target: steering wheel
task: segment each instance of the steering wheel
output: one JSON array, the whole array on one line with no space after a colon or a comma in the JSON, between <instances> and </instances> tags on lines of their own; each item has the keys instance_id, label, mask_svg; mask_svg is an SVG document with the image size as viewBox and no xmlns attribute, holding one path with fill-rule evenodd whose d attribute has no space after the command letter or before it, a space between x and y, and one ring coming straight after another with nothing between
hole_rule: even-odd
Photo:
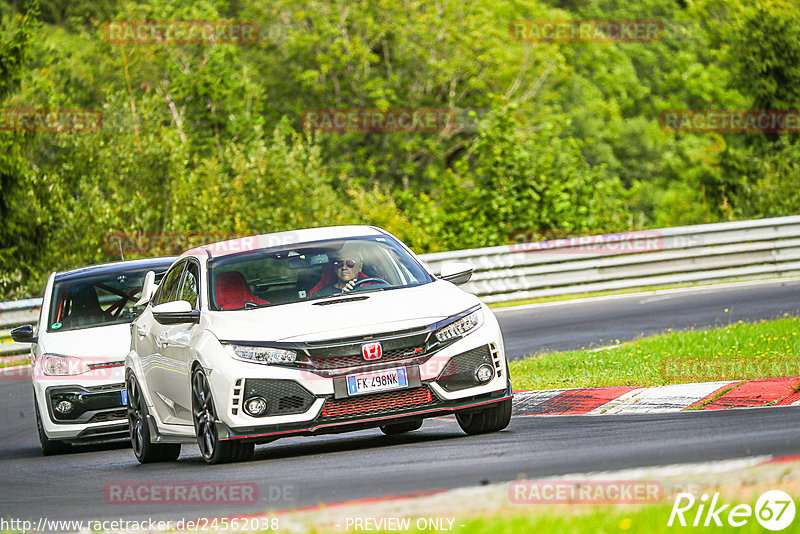
<instances>
[{"instance_id":1,"label":"steering wheel","mask_svg":"<svg viewBox=\"0 0 800 534\"><path fill-rule=\"evenodd\" d=\"M368 278L363 278L357 281L353 286L352 290L355 290L360 287L364 285L381 284L385 286L389 286L390 284L382 278L376 277L366 277Z\"/></svg>"}]
</instances>

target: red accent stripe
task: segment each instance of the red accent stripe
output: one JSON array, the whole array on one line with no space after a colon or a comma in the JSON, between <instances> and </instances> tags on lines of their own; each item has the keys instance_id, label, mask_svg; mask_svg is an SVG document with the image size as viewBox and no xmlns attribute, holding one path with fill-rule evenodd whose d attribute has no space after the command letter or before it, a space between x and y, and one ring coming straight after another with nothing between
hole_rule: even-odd
<instances>
[{"instance_id":1,"label":"red accent stripe","mask_svg":"<svg viewBox=\"0 0 800 534\"><path fill-rule=\"evenodd\" d=\"M764 465L774 463L785 463L796 462L800 461L800 454L795 454L791 455L778 457L773 458L764 462L759 465Z\"/></svg>"},{"instance_id":2,"label":"red accent stripe","mask_svg":"<svg viewBox=\"0 0 800 534\"><path fill-rule=\"evenodd\" d=\"M639 387L626 387L585 388L566 391L532 408L536 415L546 414L555 415L576 415L585 414L633 390L640 389Z\"/></svg>"},{"instance_id":3,"label":"red accent stripe","mask_svg":"<svg viewBox=\"0 0 800 534\"><path fill-rule=\"evenodd\" d=\"M705 406L704 409L723 409L730 408L763 406L769 403L776 403L791 396L800 382L799 378L793 377L791 378L775 378L755 380L742 383Z\"/></svg>"}]
</instances>

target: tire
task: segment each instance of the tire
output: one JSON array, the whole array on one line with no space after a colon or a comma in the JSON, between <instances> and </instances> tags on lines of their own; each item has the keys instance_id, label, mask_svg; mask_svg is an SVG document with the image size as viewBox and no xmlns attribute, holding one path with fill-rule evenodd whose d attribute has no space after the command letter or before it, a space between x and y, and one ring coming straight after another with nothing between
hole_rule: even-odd
<instances>
[{"instance_id":1,"label":"tire","mask_svg":"<svg viewBox=\"0 0 800 534\"><path fill-rule=\"evenodd\" d=\"M456 413L456 417L459 425L465 433L472 435L481 434L499 431L507 427L510 422L512 407L512 399L507 399L493 405L480 411L473 411L465 413Z\"/></svg>"},{"instance_id":2,"label":"tire","mask_svg":"<svg viewBox=\"0 0 800 534\"><path fill-rule=\"evenodd\" d=\"M43 425L35 394L34 395L35 417L36 417L37 429L42 451L45 456L61 454L65 454L71 452L72 448L70 444L61 440L50 439L46 434Z\"/></svg>"},{"instance_id":3,"label":"tire","mask_svg":"<svg viewBox=\"0 0 800 534\"><path fill-rule=\"evenodd\" d=\"M142 464L171 461L175 461L180 455L181 445L170 443L152 443L148 421L148 413L146 403L140 387L133 373L129 373L126 382L126 386L128 394L128 402L127 413L132 447L137 460Z\"/></svg>"},{"instance_id":4,"label":"tire","mask_svg":"<svg viewBox=\"0 0 800 534\"><path fill-rule=\"evenodd\" d=\"M396 435L418 430L423 424L423 419L416 419L408 422L390 424L381 426L380 428L383 433L387 435Z\"/></svg>"},{"instance_id":5,"label":"tire","mask_svg":"<svg viewBox=\"0 0 800 534\"><path fill-rule=\"evenodd\" d=\"M212 394L206 377L202 369L197 367L192 375L192 403L193 421L199 449L204 460L210 464L216 464L243 461L249 459L253 456L255 444L251 442L247 442L224 440L219 440L216 430L217 417Z\"/></svg>"}]
</instances>

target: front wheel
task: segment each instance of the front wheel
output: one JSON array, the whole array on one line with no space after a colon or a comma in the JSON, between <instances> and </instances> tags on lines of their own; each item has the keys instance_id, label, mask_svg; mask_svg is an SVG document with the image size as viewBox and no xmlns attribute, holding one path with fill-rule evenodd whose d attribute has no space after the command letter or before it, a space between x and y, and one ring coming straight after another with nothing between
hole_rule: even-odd
<instances>
[{"instance_id":1,"label":"front wheel","mask_svg":"<svg viewBox=\"0 0 800 534\"><path fill-rule=\"evenodd\" d=\"M35 415L36 419L38 434L43 454L47 456L50 455L69 453L72 448L70 444L60 440L50 439L45 432L41 418L40 412L38 407L38 403L34 394Z\"/></svg>"},{"instance_id":2,"label":"front wheel","mask_svg":"<svg viewBox=\"0 0 800 534\"><path fill-rule=\"evenodd\" d=\"M147 419L148 413L145 399L137 381L133 374L129 372L126 384L128 399L127 414L132 447L137 460L142 464L158 462L173 461L180 455L181 445L168 443L152 443Z\"/></svg>"},{"instance_id":3,"label":"front wheel","mask_svg":"<svg viewBox=\"0 0 800 534\"><path fill-rule=\"evenodd\" d=\"M506 399L481 410L464 413L456 413L456 417L459 425L465 433L472 435L499 431L507 427L510 422L512 409L512 399Z\"/></svg>"},{"instance_id":4,"label":"front wheel","mask_svg":"<svg viewBox=\"0 0 800 534\"><path fill-rule=\"evenodd\" d=\"M390 424L381 426L380 429L385 435L395 435L409 432L417 430L423 425L423 419L417 419L407 422Z\"/></svg>"},{"instance_id":5,"label":"front wheel","mask_svg":"<svg viewBox=\"0 0 800 534\"><path fill-rule=\"evenodd\" d=\"M215 464L247 460L252 457L254 450L254 443L224 440L220 442L216 430L216 424L217 418L213 398L208 381L202 369L198 368L192 373L192 402L193 420L199 449L204 460L210 464Z\"/></svg>"}]
</instances>

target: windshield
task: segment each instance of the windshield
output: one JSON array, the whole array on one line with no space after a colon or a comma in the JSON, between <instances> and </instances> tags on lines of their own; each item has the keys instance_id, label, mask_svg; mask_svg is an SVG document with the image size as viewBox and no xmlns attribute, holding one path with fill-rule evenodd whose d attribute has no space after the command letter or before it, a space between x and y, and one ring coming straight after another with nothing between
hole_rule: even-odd
<instances>
[{"instance_id":1,"label":"windshield","mask_svg":"<svg viewBox=\"0 0 800 534\"><path fill-rule=\"evenodd\" d=\"M156 274L156 281L162 275L166 267L121 271L77 278L71 278L54 282L53 293L51 299L47 332L56 332L117 324L131 323L142 311L144 306L134 307L140 296L146 272L153 270Z\"/></svg>"},{"instance_id":2,"label":"windshield","mask_svg":"<svg viewBox=\"0 0 800 534\"><path fill-rule=\"evenodd\" d=\"M434 281L421 265L397 242L388 236L376 236L317 242L287 247L265 249L219 258L212 261L209 269L211 310L230 310L279 305L346 294L357 294L367 291L388 290L425 284Z\"/></svg>"}]
</instances>

